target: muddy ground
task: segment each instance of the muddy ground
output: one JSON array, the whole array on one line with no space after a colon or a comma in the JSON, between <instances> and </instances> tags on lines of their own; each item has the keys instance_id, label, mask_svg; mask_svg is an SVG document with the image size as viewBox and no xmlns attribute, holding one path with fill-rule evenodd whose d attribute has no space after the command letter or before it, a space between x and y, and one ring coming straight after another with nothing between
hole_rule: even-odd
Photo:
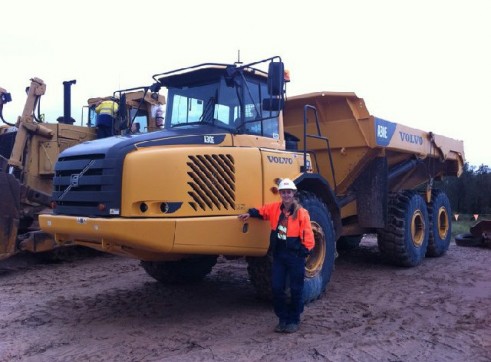
<instances>
[{"instance_id":1,"label":"muddy ground","mask_svg":"<svg viewBox=\"0 0 491 362\"><path fill-rule=\"evenodd\" d=\"M0 262L0 361L316 361L491 361L491 249L464 248L452 244L444 257L425 260L421 266L409 269L393 267L382 262L375 241L369 237L363 240L360 248L341 254L336 261L336 269L326 292L322 298L306 306L300 331L290 335L273 333L275 320L270 304L256 300L243 260L221 260L202 284L182 287L161 285L145 274L137 261L108 255L89 255L60 263L39 263L32 257L22 255Z\"/></svg>"}]
</instances>

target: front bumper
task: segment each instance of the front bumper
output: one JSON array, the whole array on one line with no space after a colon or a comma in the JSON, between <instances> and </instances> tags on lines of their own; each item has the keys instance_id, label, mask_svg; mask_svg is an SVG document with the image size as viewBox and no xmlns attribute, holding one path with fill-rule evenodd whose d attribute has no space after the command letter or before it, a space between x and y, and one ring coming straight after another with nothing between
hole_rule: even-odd
<instances>
[{"instance_id":1,"label":"front bumper","mask_svg":"<svg viewBox=\"0 0 491 362\"><path fill-rule=\"evenodd\" d=\"M57 243L74 243L87 246L114 254L124 255L144 260L165 260L180 255L200 255L204 254L213 255L259 256L266 255L269 244L269 223L256 219L250 219L246 229L236 215L228 216L192 218L167 219L159 218L94 218L44 214L39 216L39 221L42 231L53 234Z\"/></svg>"}]
</instances>

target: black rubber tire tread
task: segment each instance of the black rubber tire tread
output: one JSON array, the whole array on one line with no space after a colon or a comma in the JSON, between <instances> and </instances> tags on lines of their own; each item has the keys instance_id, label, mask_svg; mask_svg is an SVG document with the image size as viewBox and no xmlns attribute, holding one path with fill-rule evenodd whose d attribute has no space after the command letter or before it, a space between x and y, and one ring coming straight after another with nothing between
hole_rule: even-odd
<instances>
[{"instance_id":1,"label":"black rubber tire tread","mask_svg":"<svg viewBox=\"0 0 491 362\"><path fill-rule=\"evenodd\" d=\"M429 231L429 224L428 213L425 201L416 191L408 190L396 194L390 195L388 209L388 224L386 228L378 230L378 246L380 251L387 261L395 265L409 267L413 267L419 265L425 257L428 243ZM424 237L423 241L419 247L414 245L411 234L411 223L413 214L420 210L424 220Z\"/></svg>"},{"instance_id":2,"label":"black rubber tire tread","mask_svg":"<svg viewBox=\"0 0 491 362\"><path fill-rule=\"evenodd\" d=\"M482 246L483 242L481 238L476 238L470 233L462 233L464 234L459 234L455 236L455 241L458 246L469 247L475 247Z\"/></svg>"},{"instance_id":3,"label":"black rubber tire tread","mask_svg":"<svg viewBox=\"0 0 491 362\"><path fill-rule=\"evenodd\" d=\"M247 269L249 277L251 283L255 289L257 297L260 299L269 301L272 300L271 281L272 256L270 251L266 256L260 257L246 257L247 265L248 263Z\"/></svg>"},{"instance_id":4,"label":"black rubber tire tread","mask_svg":"<svg viewBox=\"0 0 491 362\"><path fill-rule=\"evenodd\" d=\"M357 248L360 244L363 237L363 234L360 235L342 236L338 239L336 243L336 247L338 251L351 250Z\"/></svg>"},{"instance_id":5,"label":"black rubber tire tread","mask_svg":"<svg viewBox=\"0 0 491 362\"><path fill-rule=\"evenodd\" d=\"M217 262L217 256L202 256L198 257L188 258L177 261L141 261L141 265L148 274L159 282L167 284L185 284L198 282L204 279L205 276L210 273L213 267Z\"/></svg>"},{"instance_id":6,"label":"black rubber tire tread","mask_svg":"<svg viewBox=\"0 0 491 362\"><path fill-rule=\"evenodd\" d=\"M334 268L335 252L335 235L331 215L326 205L317 197L313 194L308 192L299 192L298 197L303 207L308 210L311 220L319 224L325 236L324 240L326 253L321 269L314 275L310 277L305 276L304 293L304 303L308 303L319 298L325 290L331 277L332 272ZM251 282L254 287L259 298L269 300L272 298L271 289L271 275L272 257L269 253L263 257L250 257L246 258L248 265L248 271Z\"/></svg>"},{"instance_id":7,"label":"black rubber tire tread","mask_svg":"<svg viewBox=\"0 0 491 362\"><path fill-rule=\"evenodd\" d=\"M452 214L450 202L447 196L442 190L434 189L432 193L431 201L428 205L429 229L428 247L426 253L426 257L439 257L445 254L449 247L451 240L452 223L451 216ZM440 238L438 227L438 211L441 207L445 208L447 217L446 225L448 225L448 229L444 239Z\"/></svg>"}]
</instances>

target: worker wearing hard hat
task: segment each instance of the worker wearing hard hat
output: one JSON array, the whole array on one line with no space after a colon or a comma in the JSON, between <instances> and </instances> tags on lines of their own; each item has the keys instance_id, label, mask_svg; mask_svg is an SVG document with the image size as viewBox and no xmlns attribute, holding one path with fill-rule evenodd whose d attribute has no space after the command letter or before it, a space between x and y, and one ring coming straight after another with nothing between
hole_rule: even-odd
<instances>
[{"instance_id":1,"label":"worker wearing hard hat","mask_svg":"<svg viewBox=\"0 0 491 362\"><path fill-rule=\"evenodd\" d=\"M273 256L272 275L272 284L273 302L275 313L279 319L279 323L275 328L275 332L292 333L299 329L300 315L303 311L303 294L305 263L305 258L313 248L315 244L308 211L299 204L295 197L297 189L293 181L289 179L283 179L279 184L278 189L281 197L281 201L264 205L258 209L252 208L246 213L238 216L240 220L245 221L251 216L270 221L271 228L270 243L270 250ZM288 275L291 297L288 305L285 290Z\"/></svg>"}]
</instances>

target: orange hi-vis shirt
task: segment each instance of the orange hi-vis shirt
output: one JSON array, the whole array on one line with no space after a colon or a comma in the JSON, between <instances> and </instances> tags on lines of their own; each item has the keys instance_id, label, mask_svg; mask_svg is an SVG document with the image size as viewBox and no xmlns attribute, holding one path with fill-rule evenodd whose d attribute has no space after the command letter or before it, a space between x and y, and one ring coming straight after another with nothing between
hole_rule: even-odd
<instances>
[{"instance_id":1,"label":"orange hi-vis shirt","mask_svg":"<svg viewBox=\"0 0 491 362\"><path fill-rule=\"evenodd\" d=\"M309 212L301 206L297 213L297 218L295 219L289 214L285 213L285 218L287 218L286 236L288 239L293 238L298 238L303 246L308 250L312 250L315 245L315 241L311 225ZM269 220L272 232L273 233L277 230L280 214L283 212L282 207L282 201L278 202L267 204L258 209L259 213L264 220Z\"/></svg>"}]
</instances>

